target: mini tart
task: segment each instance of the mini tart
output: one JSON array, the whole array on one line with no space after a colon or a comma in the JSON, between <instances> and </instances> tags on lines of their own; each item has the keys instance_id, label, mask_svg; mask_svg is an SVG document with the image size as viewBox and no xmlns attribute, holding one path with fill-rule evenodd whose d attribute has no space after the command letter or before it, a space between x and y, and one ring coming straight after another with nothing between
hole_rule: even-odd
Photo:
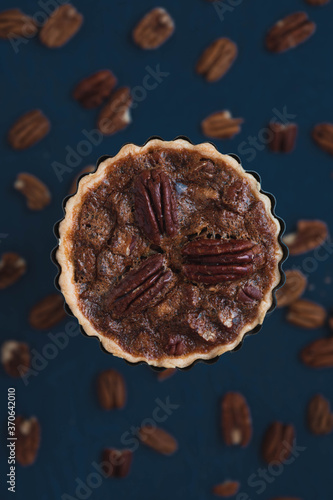
<instances>
[{"instance_id":1,"label":"mini tart","mask_svg":"<svg viewBox=\"0 0 333 500\"><path fill-rule=\"evenodd\" d=\"M131 144L124 146L115 157L106 159L99 164L97 171L82 178L76 194L67 201L64 218L59 225L59 246L55 257L60 267L59 285L68 305L87 335L98 337L106 351L133 363L144 361L156 367L187 367L197 360L207 360L232 350L241 342L245 334L261 324L273 301L273 292L281 280L279 264L284 258L279 239L281 229L279 221L272 215L270 198L260 192L260 183L232 157L220 153L209 143L194 145L182 139L167 142L153 138L142 147Z\"/></svg>"}]
</instances>

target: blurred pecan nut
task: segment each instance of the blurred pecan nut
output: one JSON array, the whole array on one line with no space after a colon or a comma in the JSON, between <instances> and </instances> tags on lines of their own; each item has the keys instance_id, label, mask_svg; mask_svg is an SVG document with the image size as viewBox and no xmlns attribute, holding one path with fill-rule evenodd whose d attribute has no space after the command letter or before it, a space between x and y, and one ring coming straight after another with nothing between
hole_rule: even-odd
<instances>
[{"instance_id":1,"label":"blurred pecan nut","mask_svg":"<svg viewBox=\"0 0 333 500\"><path fill-rule=\"evenodd\" d=\"M197 74L203 75L208 82L215 82L225 75L232 65L237 56L237 45L229 39L225 38L219 38L206 48L199 60L196 67Z\"/></svg>"},{"instance_id":2,"label":"blurred pecan nut","mask_svg":"<svg viewBox=\"0 0 333 500\"><path fill-rule=\"evenodd\" d=\"M291 323L297 326L310 329L322 327L325 322L327 314L324 308L320 305L314 302L304 299L299 299L291 304L289 308L287 316L287 320Z\"/></svg>"},{"instance_id":3,"label":"blurred pecan nut","mask_svg":"<svg viewBox=\"0 0 333 500\"><path fill-rule=\"evenodd\" d=\"M17 37L31 37L36 34L38 29L36 24L33 19L26 15L19 9L13 8L15 9L10 9L0 12L0 38L7 39Z\"/></svg>"},{"instance_id":4,"label":"blurred pecan nut","mask_svg":"<svg viewBox=\"0 0 333 500\"><path fill-rule=\"evenodd\" d=\"M262 454L264 459L268 464L273 463L283 463L291 454L294 445L295 433L294 426L287 424L283 424L280 422L273 422L268 428L264 436L262 446Z\"/></svg>"},{"instance_id":5,"label":"blurred pecan nut","mask_svg":"<svg viewBox=\"0 0 333 500\"><path fill-rule=\"evenodd\" d=\"M68 42L79 30L83 22L83 16L78 12L74 6L69 3L59 6L46 21L39 33L40 41L46 46L50 48L59 48Z\"/></svg>"},{"instance_id":6,"label":"blurred pecan nut","mask_svg":"<svg viewBox=\"0 0 333 500\"><path fill-rule=\"evenodd\" d=\"M284 242L288 247L290 255L298 255L307 252L316 248L323 244L328 237L328 229L325 222L318 220L300 220L297 224L297 232L288 234L283 239Z\"/></svg>"},{"instance_id":7,"label":"blurred pecan nut","mask_svg":"<svg viewBox=\"0 0 333 500\"><path fill-rule=\"evenodd\" d=\"M141 49L156 49L168 40L168 39L173 33L175 28L173 20L165 9L159 7L153 9L149 12L144 17L137 25L133 31L133 40Z\"/></svg>"},{"instance_id":8,"label":"blurred pecan nut","mask_svg":"<svg viewBox=\"0 0 333 500\"><path fill-rule=\"evenodd\" d=\"M131 90L127 87L120 88L111 95L110 99L100 112L97 123L99 130L106 135L111 135L126 128L131 121L130 109L132 102L130 91Z\"/></svg>"},{"instance_id":9,"label":"blurred pecan nut","mask_svg":"<svg viewBox=\"0 0 333 500\"><path fill-rule=\"evenodd\" d=\"M128 272L122 280L106 295L105 302L105 308L113 313L114 317L119 318L129 313L142 311L153 304L156 299L162 294L166 293L172 282L173 274L171 270L165 267L165 259L161 254L156 254L149 257L145 260L137 267Z\"/></svg>"},{"instance_id":10,"label":"blurred pecan nut","mask_svg":"<svg viewBox=\"0 0 333 500\"><path fill-rule=\"evenodd\" d=\"M116 85L117 81L112 72L108 70L101 70L84 79L75 87L73 94L74 99L80 102L81 105L86 108L91 108L98 107L109 96Z\"/></svg>"},{"instance_id":11,"label":"blurred pecan nut","mask_svg":"<svg viewBox=\"0 0 333 500\"><path fill-rule=\"evenodd\" d=\"M329 0L306 0L306 3L310 4L308 5L318 6L322 6L327 4L331 1Z\"/></svg>"},{"instance_id":12,"label":"blurred pecan nut","mask_svg":"<svg viewBox=\"0 0 333 500\"><path fill-rule=\"evenodd\" d=\"M314 141L321 149L330 154L333 155L333 124L329 123L322 123L315 126L312 131L312 137Z\"/></svg>"},{"instance_id":13,"label":"blurred pecan nut","mask_svg":"<svg viewBox=\"0 0 333 500\"><path fill-rule=\"evenodd\" d=\"M124 407L126 402L126 388L124 379L120 373L113 369L109 369L104 371L99 374L97 381L97 392L99 401L102 408L106 410L115 409L120 409Z\"/></svg>"},{"instance_id":14,"label":"blurred pecan nut","mask_svg":"<svg viewBox=\"0 0 333 500\"><path fill-rule=\"evenodd\" d=\"M26 272L26 261L19 255L15 253L11 252L7 252L2 255L0 262L0 289L4 289L12 285L17 282L22 275Z\"/></svg>"},{"instance_id":15,"label":"blurred pecan nut","mask_svg":"<svg viewBox=\"0 0 333 500\"><path fill-rule=\"evenodd\" d=\"M49 132L51 127L49 121L40 110L32 110L19 118L10 129L8 135L8 141L12 148L18 150L24 150L34 145L46 136Z\"/></svg>"},{"instance_id":16,"label":"blurred pecan nut","mask_svg":"<svg viewBox=\"0 0 333 500\"><path fill-rule=\"evenodd\" d=\"M214 486L212 491L214 495L219 496L224 498L234 496L236 495L240 487L240 483L237 481L227 480L222 483L218 484Z\"/></svg>"},{"instance_id":17,"label":"blurred pecan nut","mask_svg":"<svg viewBox=\"0 0 333 500\"><path fill-rule=\"evenodd\" d=\"M265 255L262 247L249 240L227 240L199 239L191 242L184 247L182 251L185 261L182 268L185 275L188 279L198 282L208 284L215 284L227 281L233 281L252 274L257 269L263 266L265 262Z\"/></svg>"},{"instance_id":18,"label":"blurred pecan nut","mask_svg":"<svg viewBox=\"0 0 333 500\"><path fill-rule=\"evenodd\" d=\"M333 337L328 338L323 338L315 341L311 343L302 350L300 356L303 363L310 367L315 368L328 368L333 367Z\"/></svg>"},{"instance_id":19,"label":"blurred pecan nut","mask_svg":"<svg viewBox=\"0 0 333 500\"><path fill-rule=\"evenodd\" d=\"M218 139L228 139L233 137L241 131L240 125L245 121L241 118L233 118L230 112L225 110L213 113L203 120L201 124L203 134L208 137Z\"/></svg>"},{"instance_id":20,"label":"blurred pecan nut","mask_svg":"<svg viewBox=\"0 0 333 500\"><path fill-rule=\"evenodd\" d=\"M30 352L29 347L26 343L22 342L18 342L13 340L10 340L3 343L1 350L1 362L5 371L9 375L13 377L21 377L29 371L30 365Z\"/></svg>"},{"instance_id":21,"label":"blurred pecan nut","mask_svg":"<svg viewBox=\"0 0 333 500\"><path fill-rule=\"evenodd\" d=\"M152 426L142 426L139 432L139 437L142 442L156 451L162 454L166 455L170 455L174 453L178 448L178 444L175 438L170 434L164 430L158 427Z\"/></svg>"},{"instance_id":22,"label":"blurred pecan nut","mask_svg":"<svg viewBox=\"0 0 333 500\"><path fill-rule=\"evenodd\" d=\"M31 310L29 316L29 323L33 328L42 330L47 329L52 327L64 319L66 315L64 308L64 304L63 297L59 294L50 294L43 299L34 306Z\"/></svg>"},{"instance_id":23,"label":"blurred pecan nut","mask_svg":"<svg viewBox=\"0 0 333 500\"><path fill-rule=\"evenodd\" d=\"M309 20L307 14L304 12L297 12L292 14L291 14L279 21L268 31L266 38L266 46L269 51L277 53L282 52L295 47L304 42L316 31L316 24Z\"/></svg>"},{"instance_id":24,"label":"blurred pecan nut","mask_svg":"<svg viewBox=\"0 0 333 500\"><path fill-rule=\"evenodd\" d=\"M30 174L26 173L22 173L18 175L16 180L14 184L14 188L22 193L26 198L28 208L32 210L41 210L46 207L50 203L51 199L51 195L46 185L36 177Z\"/></svg>"},{"instance_id":25,"label":"blurred pecan nut","mask_svg":"<svg viewBox=\"0 0 333 500\"><path fill-rule=\"evenodd\" d=\"M138 224L147 238L157 245L159 245L163 235L171 237L176 234L178 225L175 195L175 190L173 184L167 174L160 170L156 169L144 171L136 178L134 184L135 206L135 211Z\"/></svg>"},{"instance_id":26,"label":"blurred pecan nut","mask_svg":"<svg viewBox=\"0 0 333 500\"><path fill-rule=\"evenodd\" d=\"M321 395L317 393L311 400L308 406L307 414L308 424L311 432L317 435L322 435L331 433L333 430L333 414L330 407L329 401Z\"/></svg>"},{"instance_id":27,"label":"blurred pecan nut","mask_svg":"<svg viewBox=\"0 0 333 500\"><path fill-rule=\"evenodd\" d=\"M274 122L269 123L269 128L272 134L272 138L268 144L269 148L274 152L278 152L289 153L294 149L297 136L298 128L296 124L292 123L286 124Z\"/></svg>"},{"instance_id":28,"label":"blurred pecan nut","mask_svg":"<svg viewBox=\"0 0 333 500\"><path fill-rule=\"evenodd\" d=\"M34 417L27 419L21 416L17 416L15 420L15 437L17 438L16 443L16 459L19 464L23 466L27 466L32 464L35 462L40 443L40 426L38 420Z\"/></svg>"},{"instance_id":29,"label":"blurred pecan nut","mask_svg":"<svg viewBox=\"0 0 333 500\"><path fill-rule=\"evenodd\" d=\"M103 467L108 477L123 478L129 474L133 457L133 452L127 449L120 450L112 448L103 450L102 457Z\"/></svg>"},{"instance_id":30,"label":"blurred pecan nut","mask_svg":"<svg viewBox=\"0 0 333 500\"><path fill-rule=\"evenodd\" d=\"M244 397L240 393L234 392L229 392L223 397L221 408L221 423L223 436L225 443L229 446L234 445L238 445L245 447L249 444L252 434L252 422L250 410Z\"/></svg>"},{"instance_id":31,"label":"blurred pecan nut","mask_svg":"<svg viewBox=\"0 0 333 500\"><path fill-rule=\"evenodd\" d=\"M285 273L286 277L286 281L284 285L276 292L277 307L282 307L290 305L294 302L302 295L305 290L307 284L307 280L305 276L301 272L297 270L286 270Z\"/></svg>"}]
</instances>

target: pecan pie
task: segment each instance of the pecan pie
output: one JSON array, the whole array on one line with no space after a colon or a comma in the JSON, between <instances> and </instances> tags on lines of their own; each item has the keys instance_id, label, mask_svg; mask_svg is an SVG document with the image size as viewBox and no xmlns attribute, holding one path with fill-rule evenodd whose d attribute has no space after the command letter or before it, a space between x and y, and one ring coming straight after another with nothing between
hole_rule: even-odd
<instances>
[{"instance_id":1,"label":"pecan pie","mask_svg":"<svg viewBox=\"0 0 333 500\"><path fill-rule=\"evenodd\" d=\"M131 144L123 147L116 157L103 157L96 172L81 178L77 193L67 201L64 218L59 225L59 246L55 257L60 267L59 285L71 311L78 319L86 334L98 337L106 350L131 362L144 361L151 365L162 367L186 367L198 359L208 360L233 349L241 342L245 334L261 324L273 301L273 291L281 281L280 269L283 253L279 238L281 231L280 222L272 215L270 198L260 191L260 185L253 175L246 173L234 157L220 154L211 143L194 145L183 139L166 142L153 138L142 147Z\"/></svg>"}]
</instances>

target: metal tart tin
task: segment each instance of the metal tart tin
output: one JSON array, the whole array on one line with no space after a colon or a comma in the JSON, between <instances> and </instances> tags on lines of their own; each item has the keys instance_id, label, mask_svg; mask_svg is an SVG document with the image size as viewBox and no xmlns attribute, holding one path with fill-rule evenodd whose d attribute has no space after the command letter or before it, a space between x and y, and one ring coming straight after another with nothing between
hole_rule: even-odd
<instances>
[{"instance_id":1,"label":"metal tart tin","mask_svg":"<svg viewBox=\"0 0 333 500\"><path fill-rule=\"evenodd\" d=\"M268 197L271 202L271 212L274 218L278 220L281 228L278 237L278 242L282 249L283 255L279 263L280 280L278 284L272 291L272 304L266 314L270 314L276 309L276 291L284 285L286 278L283 269L283 265L289 254L288 247L283 243L282 239L286 226L285 221L275 214L276 199L273 194L260 189L260 193ZM194 367L197 363L203 363L209 365L216 363L222 355L209 359L204 359L198 358L189 366L182 368L177 368L178 371L187 371ZM61 273L61 268L56 258L56 255L59 244L51 251L51 259L56 266L58 271L54 281L55 287L61 292L59 284L59 277ZM242 347L246 337L256 334L261 330L263 324L258 324L255 328L246 333L240 343L232 350L227 352L236 352ZM65 207L67 202L75 193L64 198L62 205L63 207L64 217L55 223L53 231L59 243L59 226L65 216ZM132 366L143 365L148 365L153 371L160 372L167 368L151 366L147 361L141 361L134 363L124 360L127 364ZM107 159L113 157L110 155L103 155L97 160L95 172L100 164ZM258 173L254 171L245 171L251 175L261 184L261 179ZM64 308L68 315L75 318L75 316L65 302ZM230 153L223 153L233 157L241 166L242 164L240 159L236 154ZM152 136L142 145L145 146L149 141L157 139L162 141L165 140L158 136ZM181 139L188 142L193 145L192 141L185 136L177 136L174 140ZM89 338L95 338L99 340L98 337L87 335L82 326L80 326L80 330L83 335ZM112 354L104 348L101 342L99 343L101 350L111 356ZM80 179L94 172L83 173L78 179L77 184L78 186ZM213 142L205 141L212 145L217 151L218 149Z\"/></svg>"}]
</instances>

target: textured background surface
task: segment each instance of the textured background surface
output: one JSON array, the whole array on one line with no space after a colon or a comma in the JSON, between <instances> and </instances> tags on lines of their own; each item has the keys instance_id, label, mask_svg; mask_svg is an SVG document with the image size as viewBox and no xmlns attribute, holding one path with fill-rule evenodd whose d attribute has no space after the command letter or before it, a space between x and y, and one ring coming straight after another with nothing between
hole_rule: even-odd
<instances>
[{"instance_id":1,"label":"textured background surface","mask_svg":"<svg viewBox=\"0 0 333 500\"><path fill-rule=\"evenodd\" d=\"M176 23L175 35L156 52L141 51L132 44L130 34L133 26L149 8L156 6L154 1L81 0L74 2L85 17L84 27L67 46L53 51L41 46L37 39L30 40L15 54L9 42L1 41L0 52L2 75L0 82L1 103L1 221L0 232L9 235L1 241L0 251L12 250L21 253L28 261L28 273L15 285L0 295L1 338L25 340L40 353L50 341L47 333L34 332L27 323L28 311L35 302L53 290L53 281L56 271L48 256L55 242L51 227L62 216L61 201L68 191L76 169L59 183L51 166L53 161L65 162L67 144L75 149L84 137L82 131L94 129L96 112L83 110L70 96L72 88L80 79L101 68L110 68L117 75L120 85L141 86L148 65L170 74L133 109L133 122L125 131L105 140L83 159L75 172L104 154L115 154L124 142L143 143L150 135L159 135L169 140L182 133L195 142L203 141L199 126L201 119L217 109L230 109L234 115L246 118L241 134L231 141L216 143L222 152L239 152L239 145L250 136L256 137L272 116L274 107L281 111L285 105L300 127L296 150L291 155L274 155L265 149L257 152L254 161L248 163L249 154L241 154L245 168L257 170L262 177L263 188L274 193L278 199L277 210L291 230L299 218L320 218L332 225L332 159L311 143L310 130L315 123L333 120L331 47L333 43L332 19L333 4L320 8L309 7L302 0L243 1L221 21L211 4L202 0L163 1ZM35 465L25 469L18 467L16 498L20 500L58 500L65 492L75 497L76 477L85 482L104 446L121 446L121 436L151 416L159 397L163 402L167 397L179 407L162 425L179 439L179 451L171 458L161 456L142 446L135 451L131 475L125 480L104 480L89 498L97 499L210 499L211 486L227 478L240 480L244 494L239 500L295 496L307 500L332 500L333 435L316 438L308 432L304 419L307 402L314 393L321 392L333 402L332 370L315 371L302 366L298 360L299 350L307 343L328 333L324 330L306 332L286 324L283 311L277 311L265 321L261 334L247 339L240 352L226 355L214 366L199 365L162 383L148 367L132 367L101 352L97 342L78 335L25 387L21 381L14 382L2 372L0 378L0 407L5 409L7 388L12 384L17 388L17 413L37 416L42 426L41 448ZM292 464L285 466L260 495L257 488L248 484L248 478L264 466L259 453L261 439L266 426L275 419L296 425L298 444L306 448ZM239 390L246 396L252 410L254 429L253 440L247 449L227 449L222 442L219 427L219 399L228 390ZM263 47L264 32L276 21L289 12L305 9L317 24L317 32L308 42L294 50L281 55L269 54ZM203 49L217 36L228 36L239 45L239 56L231 71L218 83L210 85L194 74L194 65ZM41 108L52 122L52 131L41 143L24 152L12 151L6 143L6 133L13 120L31 108ZM114 367L123 373L128 386L128 404L123 411L103 412L97 404L93 384L96 374L106 367ZM22 171L34 173L49 185L53 196L52 204L41 213L28 212L22 197L11 188L16 174ZM310 288L305 295L330 308L332 304L332 285L326 282L332 273L332 258L328 258L309 273ZM30 16L41 10L37 2L30 0L1 0L1 8L20 6ZM286 268L306 263L303 258L289 258ZM3 446L0 453L3 484L6 454ZM70 318L52 331L63 331ZM0 498L7 498L5 489Z\"/></svg>"}]
</instances>

